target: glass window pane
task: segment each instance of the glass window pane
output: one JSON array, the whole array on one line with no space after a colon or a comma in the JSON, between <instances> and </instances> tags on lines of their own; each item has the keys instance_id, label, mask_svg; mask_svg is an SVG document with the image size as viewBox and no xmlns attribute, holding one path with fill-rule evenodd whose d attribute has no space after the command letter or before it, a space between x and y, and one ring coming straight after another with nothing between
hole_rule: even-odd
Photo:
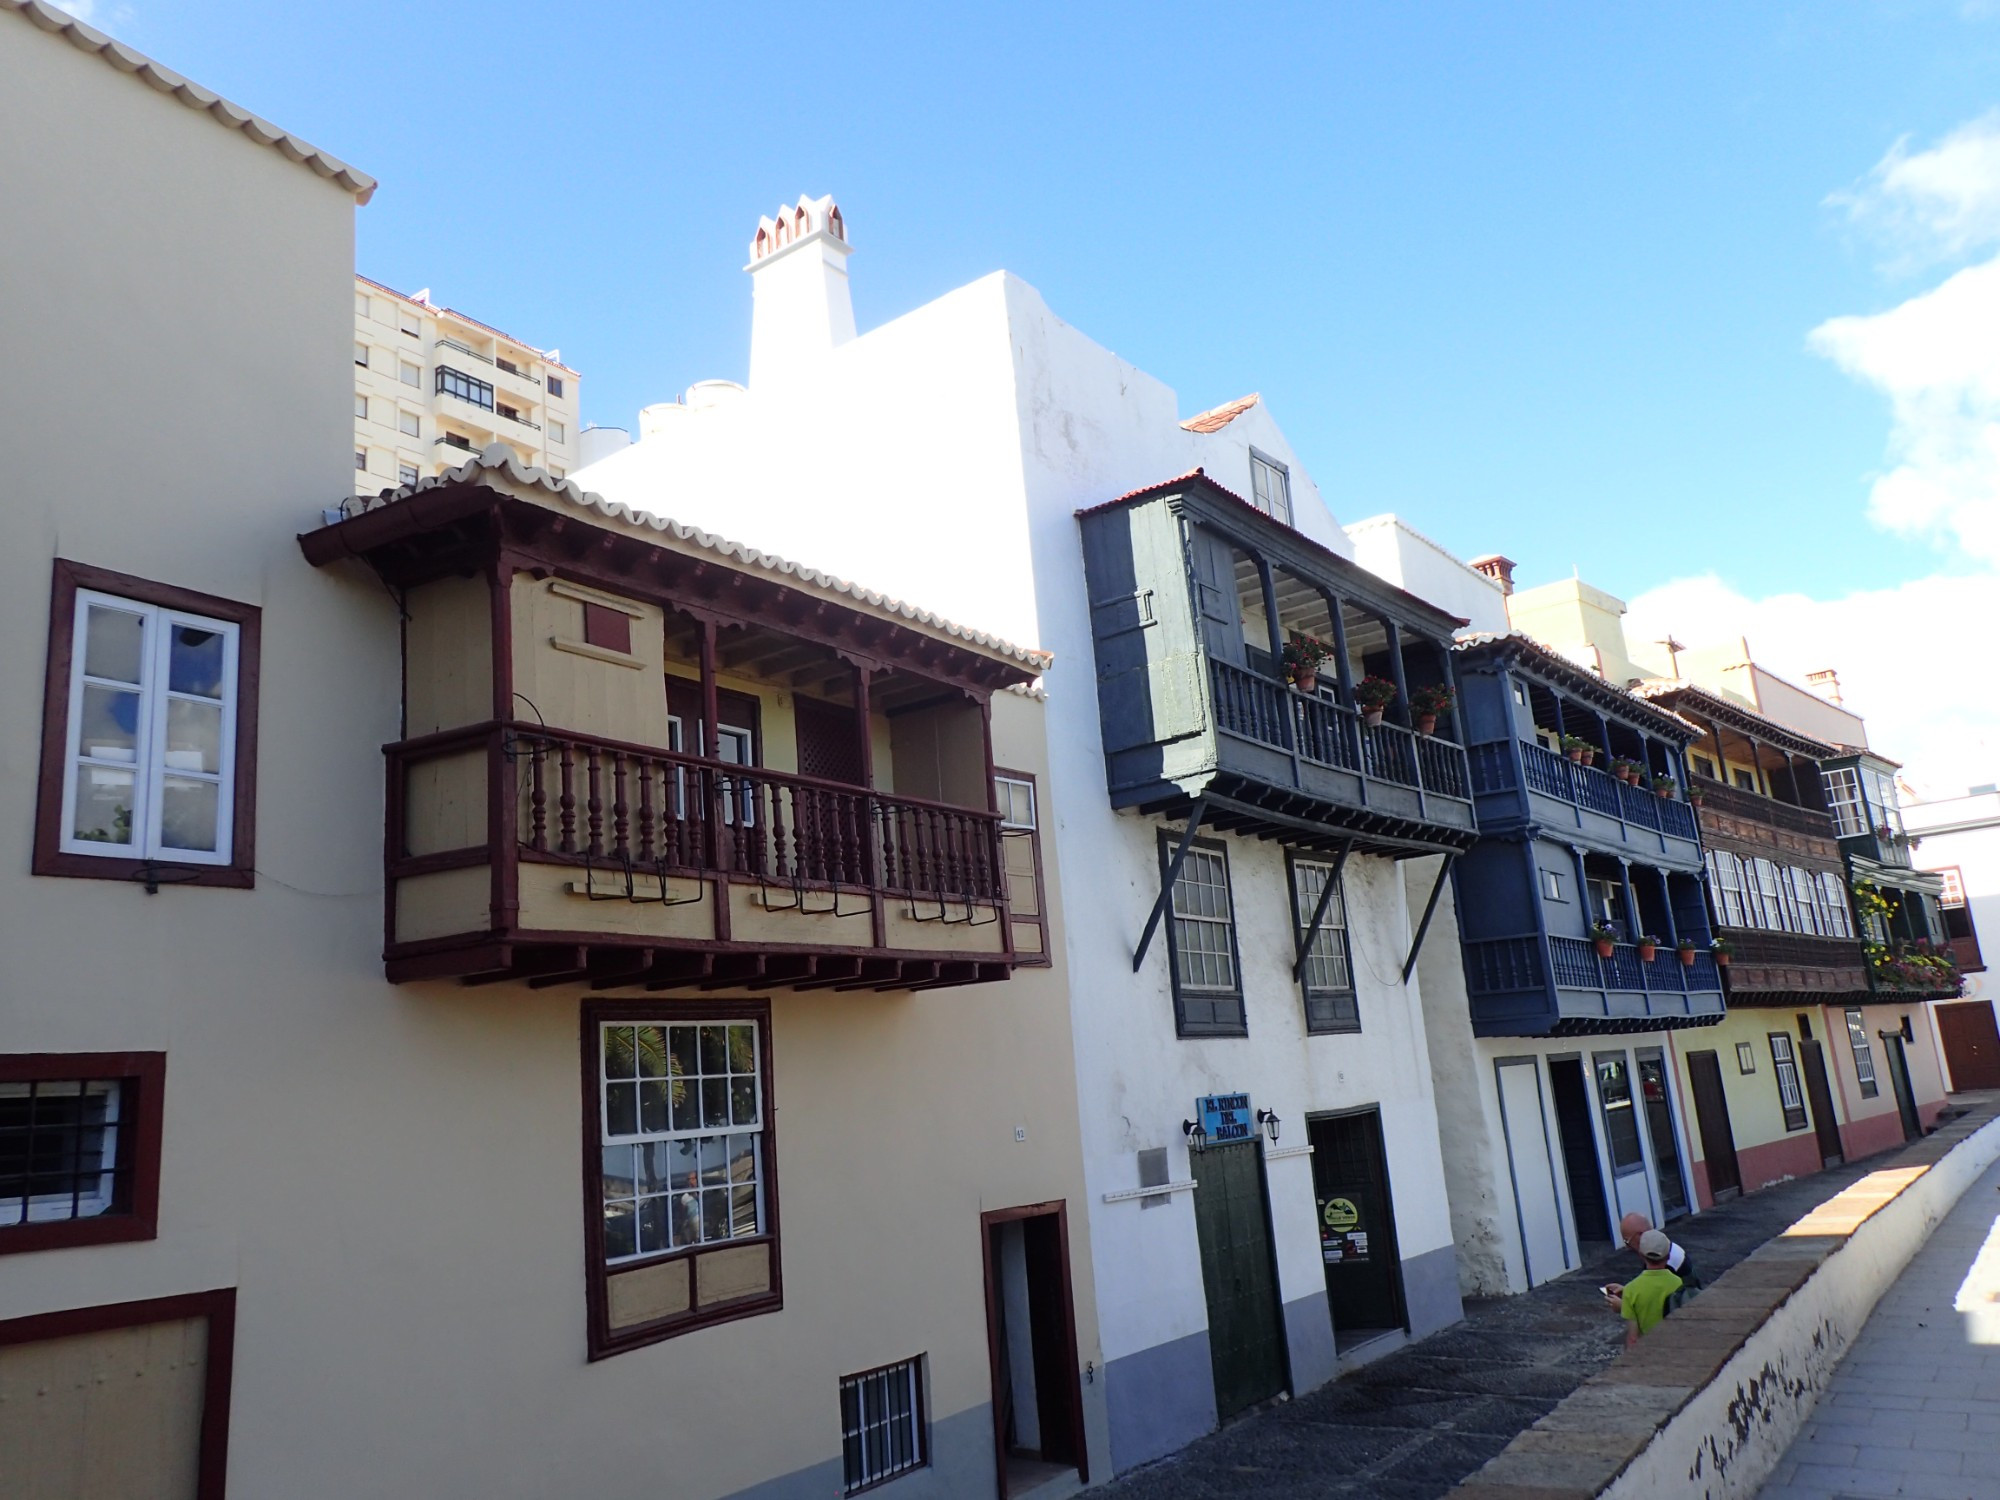
<instances>
[{"instance_id":1,"label":"glass window pane","mask_svg":"<svg viewBox=\"0 0 2000 1500\"><path fill-rule=\"evenodd\" d=\"M161 843L166 848L194 851L214 851L217 846L219 786L214 782L165 777L162 786L161 821Z\"/></svg>"},{"instance_id":2,"label":"glass window pane","mask_svg":"<svg viewBox=\"0 0 2000 1500\"><path fill-rule=\"evenodd\" d=\"M607 1259L616 1259L633 1255L637 1250L635 1205L629 1202L607 1204L605 1214L605 1238Z\"/></svg>"},{"instance_id":3,"label":"glass window pane","mask_svg":"<svg viewBox=\"0 0 2000 1500\"><path fill-rule=\"evenodd\" d=\"M629 1083L613 1083L607 1087L607 1132L615 1137L637 1133L637 1085Z\"/></svg>"},{"instance_id":4,"label":"glass window pane","mask_svg":"<svg viewBox=\"0 0 2000 1500\"><path fill-rule=\"evenodd\" d=\"M94 604L88 606L84 670L87 676L135 684L140 683L144 644L144 618L138 614Z\"/></svg>"},{"instance_id":5,"label":"glass window pane","mask_svg":"<svg viewBox=\"0 0 2000 1500\"><path fill-rule=\"evenodd\" d=\"M730 1072L738 1074L754 1074L756 1070L755 1029L749 1025L732 1025L729 1029L729 1050Z\"/></svg>"},{"instance_id":6,"label":"glass window pane","mask_svg":"<svg viewBox=\"0 0 2000 1500\"><path fill-rule=\"evenodd\" d=\"M756 1091L754 1079L738 1077L731 1080L731 1125L753 1125L757 1123Z\"/></svg>"},{"instance_id":7,"label":"glass window pane","mask_svg":"<svg viewBox=\"0 0 2000 1500\"><path fill-rule=\"evenodd\" d=\"M681 1191L664 1200L669 1205L673 1248L683 1248L701 1243L699 1203L699 1195L693 1191Z\"/></svg>"},{"instance_id":8,"label":"glass window pane","mask_svg":"<svg viewBox=\"0 0 2000 1500\"><path fill-rule=\"evenodd\" d=\"M700 1071L707 1075L719 1075L728 1073L727 1028L720 1026L705 1026L700 1029Z\"/></svg>"},{"instance_id":9,"label":"glass window pane","mask_svg":"<svg viewBox=\"0 0 2000 1500\"><path fill-rule=\"evenodd\" d=\"M634 1045L634 1028L610 1026L603 1029L603 1072L606 1079L628 1079L635 1076Z\"/></svg>"},{"instance_id":10,"label":"glass window pane","mask_svg":"<svg viewBox=\"0 0 2000 1500\"><path fill-rule=\"evenodd\" d=\"M636 1060L640 1077L657 1078L665 1076L666 1068L665 1040L662 1028L657 1026L636 1028Z\"/></svg>"},{"instance_id":11,"label":"glass window pane","mask_svg":"<svg viewBox=\"0 0 2000 1500\"><path fill-rule=\"evenodd\" d=\"M699 1073L696 1043L696 1027L676 1025L670 1028L671 1064L674 1077L692 1078Z\"/></svg>"},{"instance_id":12,"label":"glass window pane","mask_svg":"<svg viewBox=\"0 0 2000 1500\"><path fill-rule=\"evenodd\" d=\"M80 754L94 759L130 763L136 759L136 742L141 710L141 695L136 692L87 685L83 688L78 744Z\"/></svg>"},{"instance_id":13,"label":"glass window pane","mask_svg":"<svg viewBox=\"0 0 2000 1500\"><path fill-rule=\"evenodd\" d=\"M677 1076L671 1083L672 1097L672 1129L676 1131L694 1130L701 1127L700 1081Z\"/></svg>"},{"instance_id":14,"label":"glass window pane","mask_svg":"<svg viewBox=\"0 0 2000 1500\"><path fill-rule=\"evenodd\" d=\"M131 772L81 765L77 771L77 790L72 836L79 840L118 846L132 845L132 812L135 796L134 778Z\"/></svg>"},{"instance_id":15,"label":"glass window pane","mask_svg":"<svg viewBox=\"0 0 2000 1500\"><path fill-rule=\"evenodd\" d=\"M730 1106L728 1080L724 1078L704 1078L701 1085L702 1095L702 1126L707 1129L727 1128L730 1123Z\"/></svg>"},{"instance_id":16,"label":"glass window pane","mask_svg":"<svg viewBox=\"0 0 2000 1500\"><path fill-rule=\"evenodd\" d=\"M184 624L170 626L169 647L169 687L171 691L218 699L223 695L224 636L221 632Z\"/></svg>"},{"instance_id":17,"label":"glass window pane","mask_svg":"<svg viewBox=\"0 0 2000 1500\"><path fill-rule=\"evenodd\" d=\"M222 714L221 705L175 698L169 700L164 763L169 769L217 774L221 771Z\"/></svg>"},{"instance_id":18,"label":"glass window pane","mask_svg":"<svg viewBox=\"0 0 2000 1500\"><path fill-rule=\"evenodd\" d=\"M643 1194L655 1194L670 1189L670 1142L656 1141L634 1148L638 1168L637 1191Z\"/></svg>"},{"instance_id":19,"label":"glass window pane","mask_svg":"<svg viewBox=\"0 0 2000 1500\"><path fill-rule=\"evenodd\" d=\"M719 1186L727 1183L729 1170L729 1141L727 1137L716 1136L703 1139L699 1144L699 1155L701 1180L704 1186Z\"/></svg>"},{"instance_id":20,"label":"glass window pane","mask_svg":"<svg viewBox=\"0 0 2000 1500\"><path fill-rule=\"evenodd\" d=\"M641 1253L658 1253L671 1248L668 1230L668 1200L663 1197L653 1197L641 1201L639 1205L639 1246Z\"/></svg>"},{"instance_id":21,"label":"glass window pane","mask_svg":"<svg viewBox=\"0 0 2000 1500\"><path fill-rule=\"evenodd\" d=\"M752 1237L759 1233L757 1206L757 1186L753 1183L741 1183L730 1188L730 1237L735 1238Z\"/></svg>"},{"instance_id":22,"label":"glass window pane","mask_svg":"<svg viewBox=\"0 0 2000 1500\"><path fill-rule=\"evenodd\" d=\"M702 1237L704 1241L726 1239L731 1237L730 1225L729 1194L723 1190L705 1190L701 1195Z\"/></svg>"},{"instance_id":23,"label":"glass window pane","mask_svg":"<svg viewBox=\"0 0 2000 1500\"><path fill-rule=\"evenodd\" d=\"M640 1131L648 1133L665 1132L669 1127L669 1084L664 1081L650 1081L639 1084L640 1104Z\"/></svg>"},{"instance_id":24,"label":"glass window pane","mask_svg":"<svg viewBox=\"0 0 2000 1500\"><path fill-rule=\"evenodd\" d=\"M608 1201L633 1197L635 1190L634 1175L635 1149L628 1145L604 1147L602 1154L603 1197Z\"/></svg>"}]
</instances>

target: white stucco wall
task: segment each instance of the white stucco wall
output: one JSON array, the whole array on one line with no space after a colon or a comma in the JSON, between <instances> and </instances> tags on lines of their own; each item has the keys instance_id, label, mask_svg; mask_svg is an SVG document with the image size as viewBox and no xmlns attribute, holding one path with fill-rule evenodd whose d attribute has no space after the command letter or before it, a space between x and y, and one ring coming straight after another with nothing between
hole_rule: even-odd
<instances>
[{"instance_id":1,"label":"white stucco wall","mask_svg":"<svg viewBox=\"0 0 2000 1500\"><path fill-rule=\"evenodd\" d=\"M1504 634L1509 630L1506 597L1498 583L1473 569L1396 515L1380 515L1350 524L1346 529L1356 563L1401 588L1468 620L1467 631Z\"/></svg>"}]
</instances>

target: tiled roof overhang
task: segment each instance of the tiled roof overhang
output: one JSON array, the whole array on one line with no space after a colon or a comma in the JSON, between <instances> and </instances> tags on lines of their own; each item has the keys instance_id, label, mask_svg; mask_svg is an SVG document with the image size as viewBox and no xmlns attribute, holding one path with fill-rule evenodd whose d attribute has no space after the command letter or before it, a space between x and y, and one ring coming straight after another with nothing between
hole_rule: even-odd
<instances>
[{"instance_id":1,"label":"tiled roof overhang","mask_svg":"<svg viewBox=\"0 0 2000 1500\"><path fill-rule=\"evenodd\" d=\"M362 205L369 201L377 185L377 180L89 26L72 15L38 0L0 0L0 10L12 11L46 31L65 39L80 50L95 54L122 73L133 74L160 92L172 95L188 107L210 114L217 122L275 150L346 189Z\"/></svg>"},{"instance_id":2,"label":"tiled roof overhang","mask_svg":"<svg viewBox=\"0 0 2000 1500\"><path fill-rule=\"evenodd\" d=\"M1685 746L1702 737L1704 730L1689 721L1603 679L1526 636L1515 633L1504 636L1488 633L1461 638L1454 649L1472 663L1521 666L1568 692Z\"/></svg>"},{"instance_id":3,"label":"tiled roof overhang","mask_svg":"<svg viewBox=\"0 0 2000 1500\"><path fill-rule=\"evenodd\" d=\"M542 468L523 465L504 444L496 443L457 469L370 497L348 500L339 520L298 537L307 560L318 567L345 557L362 557L377 548L485 510L507 497L507 484L560 501L638 542L655 541L664 535L727 564L828 599L863 614L915 626L988 658L1008 664L1023 682L1049 669L1053 656L953 622L931 612L796 563L650 513L636 511L552 476Z\"/></svg>"},{"instance_id":4,"label":"tiled roof overhang","mask_svg":"<svg viewBox=\"0 0 2000 1500\"><path fill-rule=\"evenodd\" d=\"M1632 689L1633 694L1677 712L1682 708L1769 744L1776 748L1817 761L1839 754L1836 747L1797 732L1735 702L1691 684L1651 678Z\"/></svg>"},{"instance_id":5,"label":"tiled roof overhang","mask_svg":"<svg viewBox=\"0 0 2000 1500\"><path fill-rule=\"evenodd\" d=\"M1389 597L1416 619L1421 619L1447 636L1470 622L1398 587L1256 507L1250 501L1212 480L1200 466L1188 472L1075 511L1078 520L1159 497L1195 491L1236 511L1247 524L1291 548L1303 550L1339 578L1354 578L1360 591Z\"/></svg>"}]
</instances>

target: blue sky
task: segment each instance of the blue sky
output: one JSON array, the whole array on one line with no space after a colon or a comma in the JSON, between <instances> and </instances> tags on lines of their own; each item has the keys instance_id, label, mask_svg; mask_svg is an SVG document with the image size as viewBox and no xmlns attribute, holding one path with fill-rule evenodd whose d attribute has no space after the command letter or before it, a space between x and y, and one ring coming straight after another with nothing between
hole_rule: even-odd
<instances>
[{"instance_id":1,"label":"blue sky","mask_svg":"<svg viewBox=\"0 0 2000 1500\"><path fill-rule=\"evenodd\" d=\"M1931 138L1996 102L2000 23L1953 4L1147 6L341 4L273 7L228 0L96 0L98 23L383 179L358 221L358 268L550 345L584 373L585 418L618 425L698 378L743 375L747 354L746 242L757 215L802 192L836 194L852 229L857 313L864 328L1000 266L1036 284L1061 316L1176 387L1188 412L1260 388L1344 520L1394 508L1462 554L1502 548L1532 581L1580 569L1627 596L1701 566L1762 593L1912 574L1941 565L1931 545L1884 535L1861 519L1890 421L1884 401L1807 350L1807 332L1829 316L1884 308L1909 292L1826 198L1860 179L1901 135Z\"/></svg>"}]
</instances>

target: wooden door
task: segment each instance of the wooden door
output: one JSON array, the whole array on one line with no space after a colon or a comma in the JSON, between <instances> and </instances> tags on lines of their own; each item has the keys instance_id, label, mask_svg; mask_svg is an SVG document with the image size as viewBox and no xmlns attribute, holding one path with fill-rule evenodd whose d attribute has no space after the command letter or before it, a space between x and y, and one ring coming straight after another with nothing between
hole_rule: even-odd
<instances>
[{"instance_id":1,"label":"wooden door","mask_svg":"<svg viewBox=\"0 0 2000 1500\"><path fill-rule=\"evenodd\" d=\"M1610 1204L1599 1163L1591 1117L1591 1108L1580 1059L1569 1058L1550 1061L1549 1075L1572 1210L1572 1218L1580 1250L1583 1242L1609 1243L1612 1239Z\"/></svg>"},{"instance_id":2,"label":"wooden door","mask_svg":"<svg viewBox=\"0 0 2000 1500\"><path fill-rule=\"evenodd\" d=\"M1084 1431L1065 1203L1055 1202L983 1213L984 1265L998 1486L1002 1500L1011 1493L1010 1474L1019 1458L1076 1469L1079 1482L1088 1483L1087 1443ZM1030 1488L1048 1478L1045 1468L1034 1467L1022 1479Z\"/></svg>"},{"instance_id":3,"label":"wooden door","mask_svg":"<svg viewBox=\"0 0 2000 1500\"><path fill-rule=\"evenodd\" d=\"M1714 1050L1688 1053L1689 1077L1712 1203L1720 1202L1741 1192L1741 1179L1718 1058Z\"/></svg>"},{"instance_id":4,"label":"wooden door","mask_svg":"<svg viewBox=\"0 0 2000 1500\"><path fill-rule=\"evenodd\" d=\"M1309 1134L1323 1261L1337 1348L1357 1334L1405 1327L1399 1253L1395 1237L1393 1209L1377 1111L1310 1120Z\"/></svg>"},{"instance_id":5,"label":"wooden door","mask_svg":"<svg viewBox=\"0 0 2000 1500\"><path fill-rule=\"evenodd\" d=\"M1212 1147L1193 1156L1196 1221L1208 1315L1208 1332L1218 1415L1223 1420L1285 1389L1286 1354L1261 1163L1255 1144Z\"/></svg>"},{"instance_id":6,"label":"wooden door","mask_svg":"<svg viewBox=\"0 0 2000 1500\"><path fill-rule=\"evenodd\" d=\"M1936 1005L1935 1011L1953 1091L2000 1088L2000 1031L1991 1002L1981 1001Z\"/></svg>"},{"instance_id":7,"label":"wooden door","mask_svg":"<svg viewBox=\"0 0 2000 1500\"><path fill-rule=\"evenodd\" d=\"M1914 1096L1903 1037L1900 1032L1881 1032L1880 1036L1885 1045L1886 1055L1905 1140L1914 1140L1922 1134L1921 1124Z\"/></svg>"},{"instance_id":8,"label":"wooden door","mask_svg":"<svg viewBox=\"0 0 2000 1500\"><path fill-rule=\"evenodd\" d=\"M1823 1167L1832 1167L1843 1163L1844 1155L1821 1043L1816 1040L1802 1040L1799 1045L1799 1059Z\"/></svg>"},{"instance_id":9,"label":"wooden door","mask_svg":"<svg viewBox=\"0 0 2000 1500\"><path fill-rule=\"evenodd\" d=\"M1235 550L1226 540L1199 527L1192 527L1189 534L1189 550L1197 617L1204 647L1211 659L1242 667L1248 665L1241 608L1235 577Z\"/></svg>"}]
</instances>

